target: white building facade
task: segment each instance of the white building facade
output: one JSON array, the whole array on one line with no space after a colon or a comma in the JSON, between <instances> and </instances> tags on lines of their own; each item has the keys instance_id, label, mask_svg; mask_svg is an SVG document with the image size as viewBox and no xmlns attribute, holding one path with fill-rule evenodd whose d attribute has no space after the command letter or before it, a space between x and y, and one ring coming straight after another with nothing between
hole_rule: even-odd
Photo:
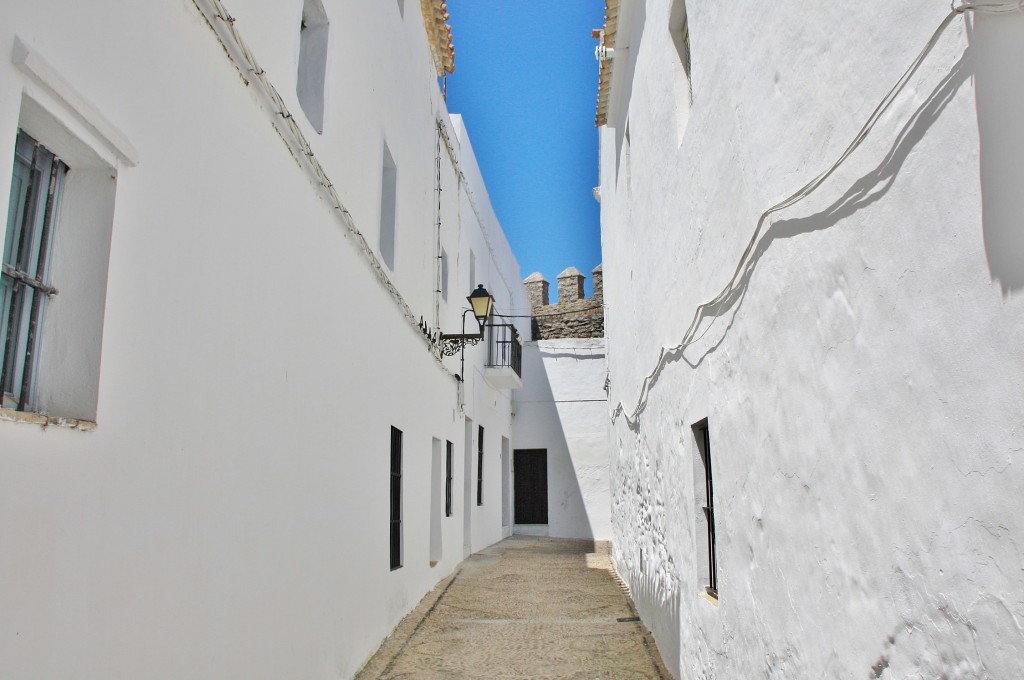
<instances>
[{"instance_id":1,"label":"white building facade","mask_svg":"<svg viewBox=\"0 0 1024 680\"><path fill-rule=\"evenodd\" d=\"M327 0L144 3L127 10L117 3L46 0L0 5L0 159L0 185L12 188L4 238L4 400L0 428L0 677L350 678L415 603L465 557L509 534L512 391L508 366L491 366L486 342L445 357L440 333L461 334L467 294L480 283L494 295L496 311L512 314L530 309L520 271L491 208L462 121L446 111L437 76L453 66L443 2ZM471 314L464 332L478 330Z\"/></svg>"},{"instance_id":2,"label":"white building facade","mask_svg":"<svg viewBox=\"0 0 1024 680\"><path fill-rule=\"evenodd\" d=\"M513 430L515 474L513 483L522 486L523 462L531 466L530 457L543 456L545 475L545 522L532 527L530 520L514 516L515 531L556 537L598 540L612 540L609 476L609 425L607 415L605 344L603 338L560 338L525 342L523 358L523 387L515 393ZM524 498L514 495L515 511L524 510Z\"/></svg>"},{"instance_id":3,"label":"white building facade","mask_svg":"<svg viewBox=\"0 0 1024 680\"><path fill-rule=\"evenodd\" d=\"M593 296L584 297L584 274L574 267L568 267L557 277L557 305L550 302L549 283L538 271L524 280L532 308L532 341L523 344L523 386L514 396L513 440L514 531L519 533L594 540L610 540L612 535L609 475L610 427L608 416L606 347L603 335L603 303L601 265L593 270Z\"/></svg>"},{"instance_id":4,"label":"white building facade","mask_svg":"<svg viewBox=\"0 0 1024 680\"><path fill-rule=\"evenodd\" d=\"M1024 676L1024 584L1021 571L1024 417L1024 134L1019 122L1024 116L1024 13L1011 2L950 10L947 2L722 3L676 0L610 0L600 48L601 200L610 401L613 423L612 506L616 563L671 670L680 678L1004 678Z\"/></svg>"}]
</instances>

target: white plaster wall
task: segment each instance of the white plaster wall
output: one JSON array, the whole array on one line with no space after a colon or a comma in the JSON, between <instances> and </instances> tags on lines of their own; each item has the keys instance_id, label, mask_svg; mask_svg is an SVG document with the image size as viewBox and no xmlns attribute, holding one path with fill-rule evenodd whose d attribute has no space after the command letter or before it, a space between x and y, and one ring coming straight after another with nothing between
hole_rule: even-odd
<instances>
[{"instance_id":1,"label":"white plaster wall","mask_svg":"<svg viewBox=\"0 0 1024 680\"><path fill-rule=\"evenodd\" d=\"M1019 190L1023 179L1019 153L1024 137L1019 121L1022 81L1010 77L1024 41L1024 15L955 19L927 61L860 148L811 198L766 222L751 266L727 302L706 312L686 352L670 356L652 388L637 429L615 420L612 501L617 563L673 672L683 678L1004 678L1024 676L1021 466L1024 414L1024 257L1020 245ZM613 97L629 106L602 131L602 228L611 406L623 402L631 411L662 347L681 342L700 304L715 297L730 279L762 211L796 190L835 160L949 11L946 2L842 2L810 8L807 3L688 3L692 55L693 105L681 143L676 136L675 56L668 31L669 1L624 2L644 23L629 45L636 67ZM715 489L720 605L702 598L694 510L694 422L709 418ZM628 112L631 135L629 187L616 169L616 138Z\"/></svg>"},{"instance_id":2,"label":"white plaster wall","mask_svg":"<svg viewBox=\"0 0 1024 680\"><path fill-rule=\"evenodd\" d=\"M458 253L458 263L450 268L456 278L450 285L448 302L443 308L441 328L448 332L462 332L463 310L468 309L467 295L481 283L495 298L493 323L513 323L522 337L528 340L530 331L529 318L515 318L530 307L518 264L489 201L483 177L475 157L462 116L453 113L450 117L449 137L460 151L458 187L459 203L450 209L452 221L457 227L454 244L444 246L448 253ZM503 538L502 497L509 480L502 476L501 437L511 438L512 389L493 389L485 380L486 343L465 348L465 397L468 415L473 418L470 487L472 527L472 550L476 551ZM479 424L484 426L484 474L483 505L476 506L477 440ZM462 369L457 356L446 360L451 370L458 372ZM470 281L469 252L475 253L475 279ZM467 317L466 333L477 331L476 323L470 313ZM452 239L451 232L445 232L442 237ZM457 181L453 172L451 183Z\"/></svg>"},{"instance_id":3,"label":"white plaster wall","mask_svg":"<svg viewBox=\"0 0 1024 680\"><path fill-rule=\"evenodd\" d=\"M525 343L523 359L523 387L515 393L513 429L513 443L519 449L547 448L549 536L606 540L611 538L611 501L609 489L609 464L610 438L607 397L604 386L607 370L604 339L554 339Z\"/></svg>"},{"instance_id":4,"label":"white plaster wall","mask_svg":"<svg viewBox=\"0 0 1024 680\"><path fill-rule=\"evenodd\" d=\"M467 483L459 463L466 415L487 428L486 504L471 508L472 550L501 538L500 440L510 435L510 396L479 381L482 356L467 351L466 384L459 383L433 359L421 334L406 319L284 144L192 1L146 4L127 10L117 3L46 0L0 5L0 158L12 158L23 91L37 90L7 57L18 34L99 110L138 151L138 167L117 166L95 432L0 422L0 677L350 678L404 614L463 559L463 497L456 492L454 517L442 519L442 560L430 563L432 440L456 444L455 489ZM324 134L313 133L294 98L300 2L225 1L254 53L295 115L353 219L372 245L377 242L381 146L386 137L399 171L398 245L392 278L414 312L429 321L434 314L435 118L448 118L435 82L419 11L400 17L396 3L324 2L331 24ZM404 430L404 568L388 570L389 427ZM454 253L501 230L462 211L451 164L444 161L442 239ZM477 248L478 265L518 283L518 266L508 250ZM495 291L499 307L514 308L527 296L521 288ZM440 328L455 332L462 301L454 301ZM10 162L1 162L0 187L10 186ZM461 270L452 290L469 289L468 275ZM468 144L462 145L465 164L474 166ZM459 371L457 357L444 360L449 371Z\"/></svg>"}]
</instances>

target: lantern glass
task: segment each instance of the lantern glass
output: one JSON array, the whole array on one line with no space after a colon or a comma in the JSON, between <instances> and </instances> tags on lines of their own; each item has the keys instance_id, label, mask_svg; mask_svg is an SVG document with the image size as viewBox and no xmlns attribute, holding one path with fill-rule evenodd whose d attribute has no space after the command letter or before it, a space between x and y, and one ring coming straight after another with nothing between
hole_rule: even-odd
<instances>
[{"instance_id":1,"label":"lantern glass","mask_svg":"<svg viewBox=\"0 0 1024 680\"><path fill-rule=\"evenodd\" d=\"M491 314L493 306L494 299L480 283L467 299L471 306L475 317L480 325L483 325Z\"/></svg>"}]
</instances>

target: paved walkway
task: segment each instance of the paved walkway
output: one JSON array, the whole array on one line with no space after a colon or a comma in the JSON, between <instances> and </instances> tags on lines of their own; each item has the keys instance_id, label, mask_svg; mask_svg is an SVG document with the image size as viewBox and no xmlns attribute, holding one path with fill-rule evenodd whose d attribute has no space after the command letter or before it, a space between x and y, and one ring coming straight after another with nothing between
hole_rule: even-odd
<instances>
[{"instance_id":1,"label":"paved walkway","mask_svg":"<svg viewBox=\"0 0 1024 680\"><path fill-rule=\"evenodd\" d=\"M356 678L362 680L381 678L587 678L630 679L671 677L665 669L649 632L638 620L629 597L612 574L608 543L593 544L587 541L514 536L467 558L454 575L441 582L399 625Z\"/></svg>"}]
</instances>

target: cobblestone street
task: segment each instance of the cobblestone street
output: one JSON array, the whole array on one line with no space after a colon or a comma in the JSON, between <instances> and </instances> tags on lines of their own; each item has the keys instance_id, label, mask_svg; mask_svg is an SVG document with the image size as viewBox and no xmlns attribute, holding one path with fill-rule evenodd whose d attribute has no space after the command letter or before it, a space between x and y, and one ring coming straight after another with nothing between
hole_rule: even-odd
<instances>
[{"instance_id":1,"label":"cobblestone street","mask_svg":"<svg viewBox=\"0 0 1024 680\"><path fill-rule=\"evenodd\" d=\"M382 678L504 678L669 678L649 632L637 619L632 603L610 569L609 544L574 540L514 536L467 558L454 575L438 584L399 625L357 677L361 679Z\"/></svg>"}]
</instances>

